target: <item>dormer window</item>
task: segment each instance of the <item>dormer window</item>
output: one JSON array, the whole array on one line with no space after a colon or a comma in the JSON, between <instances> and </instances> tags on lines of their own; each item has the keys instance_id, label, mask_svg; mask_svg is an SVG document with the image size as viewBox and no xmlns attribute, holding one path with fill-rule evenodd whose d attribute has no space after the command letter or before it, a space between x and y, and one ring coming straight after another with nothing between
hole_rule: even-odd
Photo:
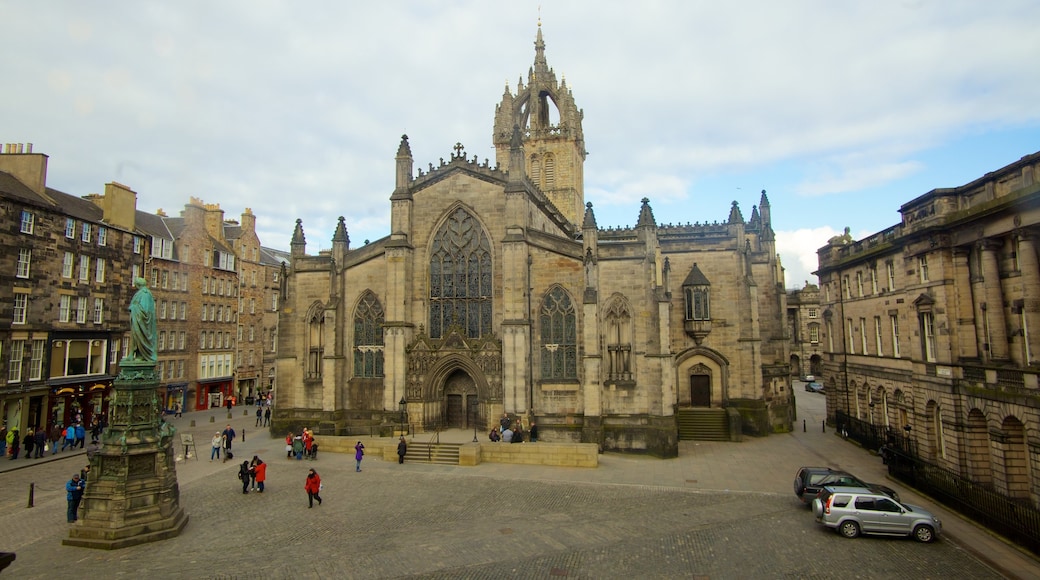
<instances>
[{"instance_id":1,"label":"dormer window","mask_svg":"<svg viewBox=\"0 0 1040 580\"><path fill-rule=\"evenodd\" d=\"M684 300L684 330L699 345L711 331L710 290L710 282L695 263L682 285Z\"/></svg>"}]
</instances>

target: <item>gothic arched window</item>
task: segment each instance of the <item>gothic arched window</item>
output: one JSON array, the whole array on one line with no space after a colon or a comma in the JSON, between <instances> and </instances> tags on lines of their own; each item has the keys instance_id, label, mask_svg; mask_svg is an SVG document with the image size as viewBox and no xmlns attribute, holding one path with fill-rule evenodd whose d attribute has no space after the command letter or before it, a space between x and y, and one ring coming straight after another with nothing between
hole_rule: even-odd
<instances>
[{"instance_id":1,"label":"gothic arched window","mask_svg":"<svg viewBox=\"0 0 1040 580\"><path fill-rule=\"evenodd\" d=\"M434 237L430 258L430 338L440 338L451 324L457 324L469 338L476 338L490 333L492 318L492 263L490 242L477 220L464 209L458 208L444 222Z\"/></svg>"},{"instance_id":2,"label":"gothic arched window","mask_svg":"<svg viewBox=\"0 0 1040 580\"><path fill-rule=\"evenodd\" d=\"M354 317L354 377L383 377L384 348L383 331L384 314L382 306L376 296L371 292L366 292L362 297L357 306Z\"/></svg>"},{"instance_id":3,"label":"gothic arched window","mask_svg":"<svg viewBox=\"0 0 1040 580\"><path fill-rule=\"evenodd\" d=\"M544 189L549 190L555 188L555 160L553 154L546 154L544 162Z\"/></svg>"},{"instance_id":4,"label":"gothic arched window","mask_svg":"<svg viewBox=\"0 0 1040 580\"><path fill-rule=\"evenodd\" d=\"M607 330L606 343L608 355L608 378L616 380L631 380L632 376L631 363L631 316L628 307L623 298L617 296L611 303L605 314L606 330Z\"/></svg>"},{"instance_id":5,"label":"gothic arched window","mask_svg":"<svg viewBox=\"0 0 1040 580\"><path fill-rule=\"evenodd\" d=\"M541 362L543 379L577 379L576 346L576 313L569 296L563 289L557 286L548 293L543 300L539 319L541 331Z\"/></svg>"},{"instance_id":6,"label":"gothic arched window","mask_svg":"<svg viewBox=\"0 0 1040 580\"><path fill-rule=\"evenodd\" d=\"M319 309L313 309L307 319L307 349L308 347L305 377L309 379L317 379L322 377L322 364L324 353L324 313Z\"/></svg>"}]
</instances>

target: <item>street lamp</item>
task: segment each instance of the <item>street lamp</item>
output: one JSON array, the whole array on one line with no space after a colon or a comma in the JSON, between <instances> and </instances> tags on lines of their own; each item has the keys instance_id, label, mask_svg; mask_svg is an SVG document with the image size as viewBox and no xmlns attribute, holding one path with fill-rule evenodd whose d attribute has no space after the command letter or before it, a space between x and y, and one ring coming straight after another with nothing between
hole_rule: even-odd
<instances>
[{"instance_id":1,"label":"street lamp","mask_svg":"<svg viewBox=\"0 0 1040 580\"><path fill-rule=\"evenodd\" d=\"M406 412L406 408L407 402L403 396L399 402L400 421L401 425L401 430L404 431Z\"/></svg>"}]
</instances>

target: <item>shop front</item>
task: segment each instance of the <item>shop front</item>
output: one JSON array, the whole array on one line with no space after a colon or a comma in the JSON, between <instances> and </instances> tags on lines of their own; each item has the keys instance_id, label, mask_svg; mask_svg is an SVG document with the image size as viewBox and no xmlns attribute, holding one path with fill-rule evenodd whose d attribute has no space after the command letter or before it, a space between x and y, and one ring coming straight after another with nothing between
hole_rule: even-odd
<instances>
[{"instance_id":1,"label":"shop front","mask_svg":"<svg viewBox=\"0 0 1040 580\"><path fill-rule=\"evenodd\" d=\"M223 377L221 378L202 380L198 381L198 388L196 389L195 410L205 410L211 408L216 408L224 406L228 398L233 397L233 377Z\"/></svg>"},{"instance_id":2,"label":"shop front","mask_svg":"<svg viewBox=\"0 0 1040 580\"><path fill-rule=\"evenodd\" d=\"M48 427L58 423L64 426L81 422L88 429L97 422L107 422L108 403L113 377L93 377L89 380L66 380L50 382L50 406Z\"/></svg>"},{"instance_id":3,"label":"shop front","mask_svg":"<svg viewBox=\"0 0 1040 580\"><path fill-rule=\"evenodd\" d=\"M183 411L187 405L187 400L186 398L188 383L186 382L166 384L163 402L163 411L167 414L173 414L178 412L178 410Z\"/></svg>"}]
</instances>

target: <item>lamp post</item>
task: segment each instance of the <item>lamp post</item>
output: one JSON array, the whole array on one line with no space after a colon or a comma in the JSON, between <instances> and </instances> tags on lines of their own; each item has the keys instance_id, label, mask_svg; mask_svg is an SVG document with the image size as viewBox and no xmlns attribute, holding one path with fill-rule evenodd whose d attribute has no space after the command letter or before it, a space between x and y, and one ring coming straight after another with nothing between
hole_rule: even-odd
<instances>
[{"instance_id":1,"label":"lamp post","mask_svg":"<svg viewBox=\"0 0 1040 580\"><path fill-rule=\"evenodd\" d=\"M405 426L406 408L407 402L403 396L399 402L400 421L401 425L401 431L404 431Z\"/></svg>"}]
</instances>

